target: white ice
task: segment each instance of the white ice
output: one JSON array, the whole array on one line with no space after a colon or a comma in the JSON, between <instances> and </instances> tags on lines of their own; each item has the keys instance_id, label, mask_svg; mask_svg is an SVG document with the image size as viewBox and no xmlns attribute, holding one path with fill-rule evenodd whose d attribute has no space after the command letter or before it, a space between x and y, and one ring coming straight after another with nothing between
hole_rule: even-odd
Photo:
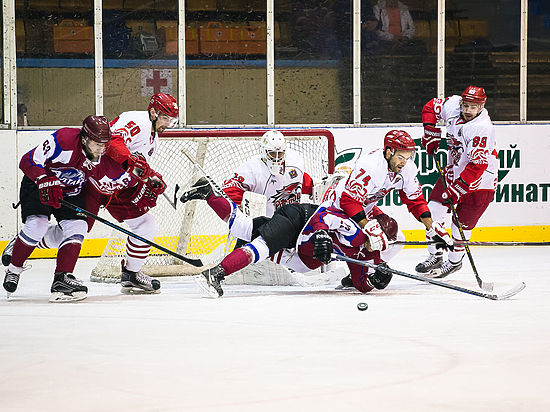
<instances>
[{"instance_id":1,"label":"white ice","mask_svg":"<svg viewBox=\"0 0 550 412\"><path fill-rule=\"evenodd\" d=\"M528 287L512 299L496 302L396 276L386 290L366 295L334 290L335 284L310 287L270 287L225 285L225 297L216 300L201 297L200 289L189 279L164 279L160 296L121 296L118 285L88 283L89 297L80 303L48 304L54 260L32 260L33 269L23 273L18 291L8 300L0 295L0 411L11 411L375 411L550 411L547 376L550 370L550 254L547 248L476 248L472 249L479 272L484 280L495 282L497 293L508 289L523 279ZM425 254L422 249L404 250L390 266L410 273ZM444 280L467 288L477 288L466 258L463 270ZM75 274L86 281L96 259L80 259ZM355 306L360 302L368 302L368 310L360 313Z\"/></svg>"}]
</instances>

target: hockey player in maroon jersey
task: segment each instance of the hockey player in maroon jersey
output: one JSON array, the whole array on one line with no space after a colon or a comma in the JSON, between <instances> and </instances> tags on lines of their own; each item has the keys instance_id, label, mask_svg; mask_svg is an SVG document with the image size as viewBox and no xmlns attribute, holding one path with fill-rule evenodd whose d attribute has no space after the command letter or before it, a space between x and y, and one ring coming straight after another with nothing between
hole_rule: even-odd
<instances>
[{"instance_id":1,"label":"hockey player in maroon jersey","mask_svg":"<svg viewBox=\"0 0 550 412\"><path fill-rule=\"evenodd\" d=\"M116 190L132 184L132 176L124 172L117 163L103 155L107 148L111 138L108 120L101 116L89 116L84 119L82 128L62 128L45 138L43 142L22 157L20 163L20 168L24 174L20 190L20 200L22 211L23 228L15 239L11 253L11 262L8 266L3 284L4 289L10 294L16 291L25 262L48 229L50 216L54 215L60 228L61 237L58 247L57 261L51 291L50 301L57 302L85 299L88 288L72 274L88 227L87 218L60 204L62 198L80 207L86 206L83 188L89 178L102 182L108 180L110 190Z\"/></svg>"},{"instance_id":2,"label":"hockey player in maroon jersey","mask_svg":"<svg viewBox=\"0 0 550 412\"><path fill-rule=\"evenodd\" d=\"M425 131L421 142L429 155L434 155L439 148L441 140L441 129L435 126L441 120L445 122L448 148L447 165L443 169L445 184L440 178L436 183L430 195L428 206L433 216L434 221L444 222L446 214L450 212L449 203L456 205L456 212L464 233L466 240L470 239L471 232L494 197L497 181L498 161L494 128L487 111L484 107L487 97L483 88L469 85L461 96L456 95L443 99L433 98L423 107L422 116ZM442 251L430 245L428 258L416 266L416 271L423 275L442 278L461 269L465 250L464 246L457 246L449 252L448 259L444 261ZM451 233L454 240L462 240L457 222L453 219L451 226Z\"/></svg>"},{"instance_id":3,"label":"hockey player in maroon jersey","mask_svg":"<svg viewBox=\"0 0 550 412\"><path fill-rule=\"evenodd\" d=\"M182 202L193 200L205 200L221 219L228 223L230 232L248 242L243 246L236 249L224 258L220 264L195 277L198 284L212 297L223 296L223 290L220 283L228 276L252 263L258 263L268 258L296 272L305 273L330 262L332 252L377 264L384 264L379 251L370 249L370 235L340 210L306 203L284 205L277 209L271 218L266 217L250 218L240 211L236 204L222 196L215 195L206 179L202 178L182 196ZM348 262L353 287L362 292L385 288L391 279L390 275ZM395 240L397 232L397 222L381 212L376 218L387 239Z\"/></svg>"}]
</instances>

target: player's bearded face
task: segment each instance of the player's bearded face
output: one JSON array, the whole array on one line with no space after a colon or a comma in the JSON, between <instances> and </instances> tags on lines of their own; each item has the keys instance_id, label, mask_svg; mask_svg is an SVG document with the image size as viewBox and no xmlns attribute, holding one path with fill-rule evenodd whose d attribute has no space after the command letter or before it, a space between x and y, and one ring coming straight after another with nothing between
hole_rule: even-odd
<instances>
[{"instance_id":1,"label":"player's bearded face","mask_svg":"<svg viewBox=\"0 0 550 412\"><path fill-rule=\"evenodd\" d=\"M389 160L389 167L392 172L396 173L400 172L402 168L406 165L407 161L413 156L413 152L409 151L400 150L396 150Z\"/></svg>"},{"instance_id":2,"label":"player's bearded face","mask_svg":"<svg viewBox=\"0 0 550 412\"><path fill-rule=\"evenodd\" d=\"M102 156L106 152L108 145L107 143L100 143L86 137L83 142L86 153L88 158L93 161L97 161L101 155Z\"/></svg>"},{"instance_id":3,"label":"player's bearded face","mask_svg":"<svg viewBox=\"0 0 550 412\"><path fill-rule=\"evenodd\" d=\"M461 105L462 107L462 112L463 118L467 121L469 121L473 119L480 113L483 108L483 106L479 104L475 103L468 102L462 101Z\"/></svg>"},{"instance_id":4,"label":"player's bearded face","mask_svg":"<svg viewBox=\"0 0 550 412\"><path fill-rule=\"evenodd\" d=\"M157 118L156 120L155 127L155 131L159 133L165 132L164 131L168 128L174 128L177 123L178 118L171 117L163 113L160 113Z\"/></svg>"}]
</instances>

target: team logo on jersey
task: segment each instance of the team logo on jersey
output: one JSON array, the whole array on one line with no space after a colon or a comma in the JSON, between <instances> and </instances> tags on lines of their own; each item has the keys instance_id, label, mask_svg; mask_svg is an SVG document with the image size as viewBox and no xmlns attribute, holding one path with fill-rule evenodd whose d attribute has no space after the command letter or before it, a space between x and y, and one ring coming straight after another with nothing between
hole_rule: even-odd
<instances>
[{"instance_id":1,"label":"team logo on jersey","mask_svg":"<svg viewBox=\"0 0 550 412\"><path fill-rule=\"evenodd\" d=\"M289 177L293 179L297 177L297 171L294 169L290 169L289 172Z\"/></svg>"},{"instance_id":2,"label":"team logo on jersey","mask_svg":"<svg viewBox=\"0 0 550 412\"><path fill-rule=\"evenodd\" d=\"M58 168L56 169L52 169L52 171L65 187L72 188L74 187L76 191L75 193L78 193L85 183L86 177L84 172L75 168Z\"/></svg>"},{"instance_id":3,"label":"team logo on jersey","mask_svg":"<svg viewBox=\"0 0 550 412\"><path fill-rule=\"evenodd\" d=\"M273 204L275 209L287 204L298 203L300 202L301 192L301 183L296 182L288 185L277 191L271 198Z\"/></svg>"},{"instance_id":4,"label":"team logo on jersey","mask_svg":"<svg viewBox=\"0 0 550 412\"><path fill-rule=\"evenodd\" d=\"M130 181L131 177L127 173L123 173L122 175L117 178L110 178L104 175L99 181L90 176L89 182L101 193L104 194L111 194L119 190L123 189L127 187Z\"/></svg>"},{"instance_id":5,"label":"team logo on jersey","mask_svg":"<svg viewBox=\"0 0 550 412\"><path fill-rule=\"evenodd\" d=\"M459 140L455 138L452 134L448 133L447 134L447 140L448 150L451 157L453 158L454 164L458 164L459 161L463 150Z\"/></svg>"},{"instance_id":6,"label":"team logo on jersey","mask_svg":"<svg viewBox=\"0 0 550 412\"><path fill-rule=\"evenodd\" d=\"M393 190L393 188L385 189L387 188L382 188L377 192L371 195L367 196L364 202L364 206L374 202L377 202L384 198L387 194Z\"/></svg>"}]
</instances>

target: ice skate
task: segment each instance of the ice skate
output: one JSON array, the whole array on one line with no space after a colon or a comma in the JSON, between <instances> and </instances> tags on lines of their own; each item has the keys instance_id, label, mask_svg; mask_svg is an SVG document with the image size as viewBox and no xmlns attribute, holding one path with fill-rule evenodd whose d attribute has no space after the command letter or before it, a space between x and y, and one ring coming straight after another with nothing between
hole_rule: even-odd
<instances>
[{"instance_id":1,"label":"ice skate","mask_svg":"<svg viewBox=\"0 0 550 412\"><path fill-rule=\"evenodd\" d=\"M7 293L7 297L9 297L12 293L16 291L18 284L20 276L20 274L17 274L12 272L8 269L7 268L3 284L3 286Z\"/></svg>"},{"instance_id":2,"label":"ice skate","mask_svg":"<svg viewBox=\"0 0 550 412\"><path fill-rule=\"evenodd\" d=\"M421 275L432 277L436 274L435 271L441 267L443 263L443 252L434 254L430 254L426 260L418 264L415 268L416 272Z\"/></svg>"},{"instance_id":3,"label":"ice skate","mask_svg":"<svg viewBox=\"0 0 550 412\"><path fill-rule=\"evenodd\" d=\"M346 290L355 289L351 278L351 274L350 274L345 277L341 279L341 284L336 287L335 289L338 290Z\"/></svg>"},{"instance_id":4,"label":"ice skate","mask_svg":"<svg viewBox=\"0 0 550 412\"><path fill-rule=\"evenodd\" d=\"M462 266L462 262L460 261L456 263L454 263L449 260L446 260L439 269L435 269L432 277L437 278L444 278L451 274L460 270Z\"/></svg>"},{"instance_id":5,"label":"ice skate","mask_svg":"<svg viewBox=\"0 0 550 412\"><path fill-rule=\"evenodd\" d=\"M183 193L179 200L183 203L185 203L191 200L206 200L213 192L212 188L209 182L206 178L202 177L194 184L193 184L190 189Z\"/></svg>"},{"instance_id":6,"label":"ice skate","mask_svg":"<svg viewBox=\"0 0 550 412\"><path fill-rule=\"evenodd\" d=\"M51 295L49 301L54 303L61 302L66 302L77 301L85 299L87 295L88 289L79 279L75 278L72 274L64 272L58 272L54 274L54 279L51 288Z\"/></svg>"},{"instance_id":7,"label":"ice skate","mask_svg":"<svg viewBox=\"0 0 550 412\"><path fill-rule=\"evenodd\" d=\"M3 252L1 257L2 263L4 266L8 266L11 262L11 257L15 241L16 241L17 237L18 236L14 236L9 242L6 246Z\"/></svg>"},{"instance_id":8,"label":"ice skate","mask_svg":"<svg viewBox=\"0 0 550 412\"><path fill-rule=\"evenodd\" d=\"M122 262L121 283L121 292L124 294L160 293L160 282L156 279L154 279L147 275L142 273L141 271L135 272L127 270L124 266L124 261Z\"/></svg>"},{"instance_id":9,"label":"ice skate","mask_svg":"<svg viewBox=\"0 0 550 412\"><path fill-rule=\"evenodd\" d=\"M204 271L200 275L194 276L195 282L211 297L216 298L221 297L224 293L220 283L225 277L225 272L220 263L218 265Z\"/></svg>"}]
</instances>

